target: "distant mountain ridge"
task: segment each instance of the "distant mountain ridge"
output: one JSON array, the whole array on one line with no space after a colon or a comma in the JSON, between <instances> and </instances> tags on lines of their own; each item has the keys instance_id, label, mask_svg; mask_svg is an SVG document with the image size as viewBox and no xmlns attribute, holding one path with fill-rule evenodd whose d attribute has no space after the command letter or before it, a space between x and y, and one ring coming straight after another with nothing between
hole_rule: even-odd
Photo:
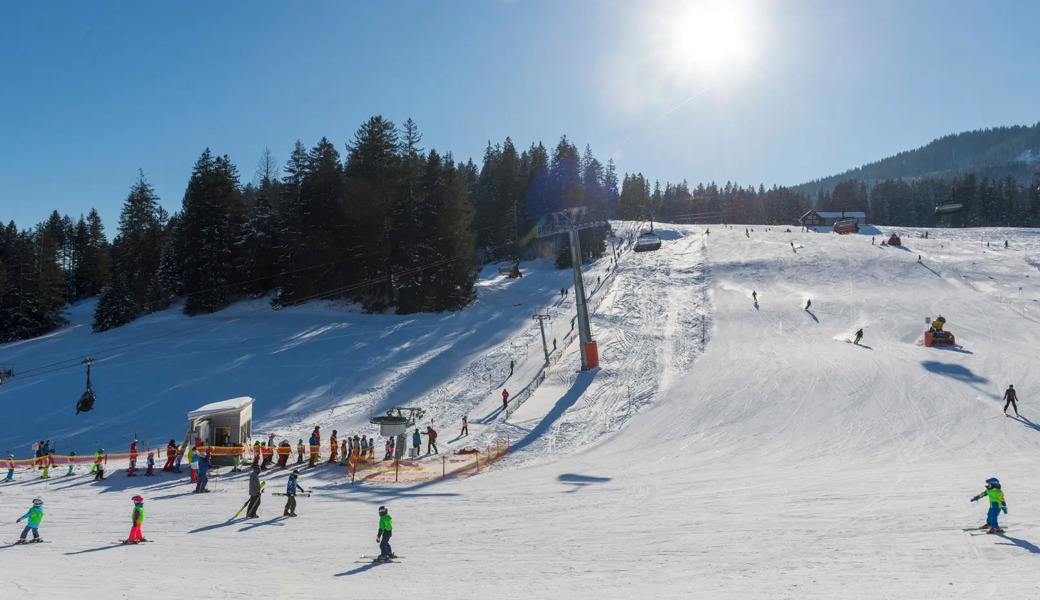
<instances>
[{"instance_id":1,"label":"distant mountain ridge","mask_svg":"<svg viewBox=\"0 0 1040 600\"><path fill-rule=\"evenodd\" d=\"M801 184L792 188L796 192L814 195L821 190L831 191L837 183L850 179L858 179L870 186L880 181L891 179L944 178L948 179L973 172L980 180L984 177L1001 180L1009 175L1021 183L1027 183L1040 168L1040 121L1032 126L999 127L943 136L922 147L897 154L842 173Z\"/></svg>"}]
</instances>

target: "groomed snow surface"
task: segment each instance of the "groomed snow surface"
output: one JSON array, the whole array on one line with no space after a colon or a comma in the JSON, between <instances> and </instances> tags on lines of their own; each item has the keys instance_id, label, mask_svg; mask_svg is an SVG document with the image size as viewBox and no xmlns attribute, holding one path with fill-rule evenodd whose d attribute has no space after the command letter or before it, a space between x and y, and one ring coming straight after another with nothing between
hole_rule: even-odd
<instances>
[{"instance_id":1,"label":"groomed snow surface","mask_svg":"<svg viewBox=\"0 0 1040 600\"><path fill-rule=\"evenodd\" d=\"M756 226L747 238L742 227L664 226L661 251L623 254L613 278L608 258L587 267L585 278L599 307L592 320L602 368L578 374L577 344L570 343L574 296L559 297L571 276L545 262L525 264L525 278L512 281L485 270L474 306L457 314L398 317L363 315L343 306L313 305L272 313L259 301L191 320L172 310L102 335L88 335L90 305L75 307L71 326L41 339L0 347L0 361L22 371L92 354L98 408L84 416L71 414L83 384L82 367L9 380L0 387L0 448L24 458L33 440L54 439L59 452L124 451L134 435L156 447L183 438L188 410L237 396L254 396L254 432L295 441L319 423L323 432L375 433L367 417L395 405L422 406L439 432L442 452L509 437L514 452L479 476L411 484L350 485L342 466L305 469L299 482L315 495L299 499L298 518L281 518L285 472L264 472L268 490L256 521L229 520L246 499L246 475L222 473L210 480L211 494L193 495L185 475L129 478L114 470L107 481L93 484L85 474L41 480L27 470L0 488L1 542L14 542L22 528L13 522L39 496L47 503L41 534L50 544L0 548L0 598L415 598L1034 598L1037 594L1040 432L1035 364L1040 336L1040 232L1029 230L931 230L901 230L904 247L873 246L869 235L840 236ZM542 363L540 338L531 314L548 310L561 358L538 391L506 421L499 414L502 387L517 391L534 377ZM1000 477L1007 497L1006 536L969 535L960 529L984 523L985 503L969 503L988 477ZM376 555L376 507L390 508L398 564L359 563L360 555ZM127 536L133 493L146 497L145 535L156 543L128 547L111 543ZM926 318L942 313L961 347L941 349L920 346ZM1000 397L1010 382L1019 390L1021 420L1003 416ZM455 440L463 414L470 416L471 437ZM866 334L860 348L849 341L860 326Z\"/></svg>"}]
</instances>

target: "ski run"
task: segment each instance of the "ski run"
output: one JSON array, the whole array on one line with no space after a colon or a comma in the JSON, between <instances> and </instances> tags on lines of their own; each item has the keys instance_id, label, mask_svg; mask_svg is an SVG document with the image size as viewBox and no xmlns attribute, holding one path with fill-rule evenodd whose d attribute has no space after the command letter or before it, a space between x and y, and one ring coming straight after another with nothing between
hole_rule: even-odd
<instances>
[{"instance_id":1,"label":"ski run","mask_svg":"<svg viewBox=\"0 0 1040 600\"><path fill-rule=\"evenodd\" d=\"M444 456L508 439L512 452L476 476L403 483L351 482L346 467L325 463L301 470L296 519L283 517L288 470L265 469L258 518L232 517L248 498L250 468L211 472L210 494L194 494L186 473L127 478L124 463L108 463L105 481L93 481L86 464L69 477L18 468L0 492L6 542L17 541L34 497L44 501L39 533L49 544L0 545L0 598L407 598L882 598L1036 597L1040 582L1034 565L1040 552L1040 370L1040 231L1017 229L929 230L883 228L845 236L790 227L659 224L660 251L623 253L615 269L608 256L585 267L593 336L599 346L601 368L578 373L572 274L547 260L522 263L523 278L509 279L490 266L481 272L476 304L455 314L365 315L351 307L322 302L272 312L264 300L240 303L216 314L187 318L176 307L103 334L90 335L91 302L72 307L69 326L42 338L0 346L0 364L15 364L16 376L0 385L0 450L28 459L33 441L53 439L57 454L125 453L135 437L153 450L184 437L188 412L210 402L243 396L255 397L253 437L287 439L293 448L312 431L378 435L368 419L398 405L423 408ZM94 411L74 415L86 374L81 366L22 378L17 372L93 355ZM505 419L501 391L516 395L538 375L544 361L535 313L548 314L546 334L553 361L540 387ZM1008 510L998 515L1003 534L961 530L984 525L990 498L970 502L998 477ZM409 559L376 563L380 505L393 516L392 550ZM924 347L926 323L942 314L957 346ZM154 543L125 545L137 494L147 512L141 533ZM1018 417L1004 415L1002 398L1009 383L1018 391ZM640 224L614 223L620 236L637 236ZM898 231L902 246L871 244L877 242ZM468 417L470 436L459 437L463 415Z\"/></svg>"}]
</instances>

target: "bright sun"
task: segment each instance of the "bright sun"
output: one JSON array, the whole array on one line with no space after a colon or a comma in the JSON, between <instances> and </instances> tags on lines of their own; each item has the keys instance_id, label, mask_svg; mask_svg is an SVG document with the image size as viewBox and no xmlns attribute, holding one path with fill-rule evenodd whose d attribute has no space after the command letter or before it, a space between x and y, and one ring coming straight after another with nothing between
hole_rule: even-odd
<instances>
[{"instance_id":1,"label":"bright sun","mask_svg":"<svg viewBox=\"0 0 1040 600\"><path fill-rule=\"evenodd\" d=\"M663 42L668 46L675 67L680 68L684 65L699 71L715 74L744 68L754 59L755 43L751 29L753 17L746 4L734 1L703 1L670 15L667 25L668 34Z\"/></svg>"}]
</instances>

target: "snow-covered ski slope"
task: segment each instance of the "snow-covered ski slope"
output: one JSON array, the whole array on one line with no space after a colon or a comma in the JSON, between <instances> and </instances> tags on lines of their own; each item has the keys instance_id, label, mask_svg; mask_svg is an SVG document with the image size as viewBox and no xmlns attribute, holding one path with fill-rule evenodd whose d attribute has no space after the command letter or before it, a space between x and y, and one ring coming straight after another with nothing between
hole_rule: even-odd
<instances>
[{"instance_id":1,"label":"snow-covered ski slope","mask_svg":"<svg viewBox=\"0 0 1040 600\"><path fill-rule=\"evenodd\" d=\"M757 227L748 239L742 227L664 226L661 251L624 256L592 323L604 366L579 375L574 344L541 387L507 422L489 420L480 436L510 435L516 452L480 477L395 486L350 486L336 466L304 471L300 482L315 495L301 499L297 519L282 519L278 498L265 497L258 521L227 521L245 500L245 478L224 474L210 482L217 493L198 496L173 477L128 479L118 472L101 485L83 478L28 480L0 486L0 513L16 519L37 495L48 502L41 534L53 544L0 549L0 598L49 598L73 594L86 598L291 596L482 598L932 598L977 597L1035 598L1040 581L1033 568L1040 552L1040 487L1034 466L1040 450L1037 380L1040 236L1035 230L932 230L928 241L902 229L904 248L872 246L869 236L802 233ZM523 282L551 307L570 273L534 268L521 281L487 280L479 305L458 315L414 318L434 328L446 319L511 319L492 341L465 337L462 326L438 353L435 331L419 350L392 332L413 318L351 316L327 307L223 323L172 346L156 344L154 353L182 364L201 346L212 352L195 366L214 392L192 404L251 392L242 388L251 377L265 380L264 393L293 399L285 414L260 414L259 423L292 430L317 422L364 422L368 400L340 401L342 391L445 389L419 397L447 421L466 410L474 423L500 405L498 378L455 401L452 380L479 381L480 364L528 333L534 299L519 298L515 316L494 293L517 295ZM61 406L22 409L32 378L0 390L5 411L0 440L40 439L48 415L57 427L75 424L64 415L79 389ZM243 341L262 332L278 350L292 331L313 351L296 353L313 378L284 374L273 359L250 376L232 366L226 378L201 372L235 364L230 357L262 354ZM968 536L960 528L983 523L986 507L968 500L993 475L1002 479L1009 507L1006 536ZM375 553L376 506L390 507L401 565L363 565L355 557ZM149 505L144 534L159 541L139 547L111 546L129 530L130 495L141 492ZM124 376L133 387L172 379L143 360L99 387L99 408ZM347 344L371 344L371 376L358 384L335 357ZM944 315L961 348L920 347L926 317ZM1020 391L1022 420L1003 417L999 398L1010 382ZM14 352L47 354L36 341L0 349L0 362L20 362ZM75 328L52 336L51 354L75 349ZM179 405L170 417L155 416L156 427L182 427L184 408ZM317 333L307 311L347 326ZM516 369L527 379L540 361L533 354ZM554 323L559 341L568 330L564 306ZM178 320L182 329L199 322L167 314L150 318ZM1 541L13 541L21 527L10 522ZM356 339L317 341L350 332L365 328ZM860 326L865 332L862 348L848 341ZM286 476L264 473L278 492ZM403 402L388 391L379 403ZM606 272L597 264L586 281ZM142 325L141 338L156 334Z\"/></svg>"}]
</instances>

